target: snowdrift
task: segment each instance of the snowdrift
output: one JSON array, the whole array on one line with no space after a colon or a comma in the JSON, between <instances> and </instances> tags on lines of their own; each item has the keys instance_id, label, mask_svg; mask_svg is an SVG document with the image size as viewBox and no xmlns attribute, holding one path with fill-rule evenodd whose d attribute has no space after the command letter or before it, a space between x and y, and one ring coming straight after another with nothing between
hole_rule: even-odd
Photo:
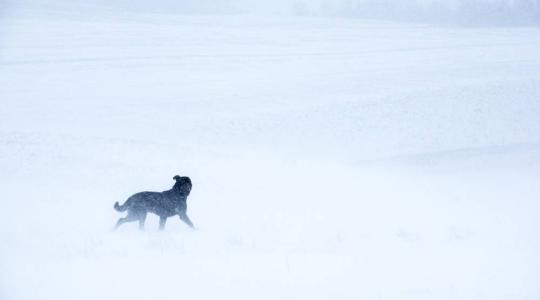
<instances>
[{"instance_id":1,"label":"snowdrift","mask_svg":"<svg viewBox=\"0 0 540 300\"><path fill-rule=\"evenodd\" d=\"M0 52L0 171L2 214L0 221L0 299L180 299L238 298L242 299L535 299L539 297L538 281L540 168L540 33L538 29L486 29L444 28L348 20L306 18L194 16L139 14L72 15L39 13L1 19ZM187 210L198 229L193 232L178 220L170 219L165 232L157 231L158 217L149 216L145 232L138 232L136 224L127 224L114 233L110 231L120 215L111 206L138 191L170 189L173 174L190 175L194 184Z\"/></svg>"}]
</instances>

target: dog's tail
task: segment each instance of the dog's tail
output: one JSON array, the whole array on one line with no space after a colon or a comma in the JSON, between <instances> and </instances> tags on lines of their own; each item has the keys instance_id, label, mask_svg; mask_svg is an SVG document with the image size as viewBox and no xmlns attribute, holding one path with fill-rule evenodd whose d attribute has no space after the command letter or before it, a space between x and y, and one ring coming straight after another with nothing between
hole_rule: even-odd
<instances>
[{"instance_id":1,"label":"dog's tail","mask_svg":"<svg viewBox=\"0 0 540 300\"><path fill-rule=\"evenodd\" d=\"M120 212L122 212L126 210L127 210L128 207L127 206L125 202L123 205L119 205L119 203L117 202L115 202L114 207L114 209Z\"/></svg>"}]
</instances>

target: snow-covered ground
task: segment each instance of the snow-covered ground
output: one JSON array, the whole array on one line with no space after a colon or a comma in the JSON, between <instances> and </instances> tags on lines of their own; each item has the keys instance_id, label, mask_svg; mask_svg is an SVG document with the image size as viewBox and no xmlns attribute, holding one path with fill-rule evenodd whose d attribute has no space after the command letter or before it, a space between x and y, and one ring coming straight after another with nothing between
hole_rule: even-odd
<instances>
[{"instance_id":1,"label":"snow-covered ground","mask_svg":"<svg viewBox=\"0 0 540 300\"><path fill-rule=\"evenodd\" d=\"M74 14L41 12L2 16L0 28L0 299L490 299L540 299L540 28L453 28L342 19L144 14ZM138 232L135 222L110 232L119 215L111 206L138 191L170 189L175 174L189 175L194 183L188 212L198 229L193 232L177 219L170 219L165 232L157 232L157 217L149 216L146 232Z\"/></svg>"}]
</instances>

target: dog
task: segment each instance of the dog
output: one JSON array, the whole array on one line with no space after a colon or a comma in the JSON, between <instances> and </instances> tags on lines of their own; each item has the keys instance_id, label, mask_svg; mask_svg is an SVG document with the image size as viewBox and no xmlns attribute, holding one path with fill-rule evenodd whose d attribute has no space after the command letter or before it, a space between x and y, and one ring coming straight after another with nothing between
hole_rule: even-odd
<instances>
[{"instance_id":1,"label":"dog","mask_svg":"<svg viewBox=\"0 0 540 300\"><path fill-rule=\"evenodd\" d=\"M186 213L187 209L187 198L191 191L192 187L191 178L177 175L172 178L176 181L173 187L169 190L161 192L148 192L148 191L137 193L128 198L125 203L121 205L117 202L113 205L118 212L123 212L127 210L127 216L118 220L114 228L114 230L124 223L138 221L139 223L139 229L144 230L144 226L147 214L150 212L160 216L159 229L164 230L167 218L172 216L179 215L180 219L190 227L194 228L193 224Z\"/></svg>"}]
</instances>

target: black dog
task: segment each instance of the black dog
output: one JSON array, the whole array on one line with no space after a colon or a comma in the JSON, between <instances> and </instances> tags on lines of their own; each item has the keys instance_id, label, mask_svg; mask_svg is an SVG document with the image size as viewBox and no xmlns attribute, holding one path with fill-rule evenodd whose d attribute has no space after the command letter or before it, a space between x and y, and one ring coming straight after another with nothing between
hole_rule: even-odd
<instances>
[{"instance_id":1,"label":"black dog","mask_svg":"<svg viewBox=\"0 0 540 300\"><path fill-rule=\"evenodd\" d=\"M179 215L180 219L193 229L194 225L186 214L187 207L186 200L192 188L192 183L189 177L181 177L177 175L172 178L176 181L172 189L162 192L140 192L128 198L126 202L122 205L117 202L113 205L118 212L128 211L127 217L118 219L115 229L126 222L139 221L139 228L144 230L144 225L146 218L148 212L154 213L160 217L159 229L163 231L167 218L175 215Z\"/></svg>"}]
</instances>

